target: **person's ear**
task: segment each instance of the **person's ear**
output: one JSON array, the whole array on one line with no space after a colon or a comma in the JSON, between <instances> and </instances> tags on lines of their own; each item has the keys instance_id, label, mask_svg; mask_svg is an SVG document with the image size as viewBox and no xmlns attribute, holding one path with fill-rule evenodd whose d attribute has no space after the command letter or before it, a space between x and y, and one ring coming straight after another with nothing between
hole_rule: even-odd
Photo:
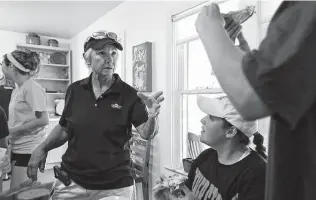
<instances>
[{"instance_id":1,"label":"person's ear","mask_svg":"<svg viewBox=\"0 0 316 200\"><path fill-rule=\"evenodd\" d=\"M90 48L85 52L83 53L83 57L87 65L90 66L91 64L91 59L92 49Z\"/></svg>"},{"instance_id":2,"label":"person's ear","mask_svg":"<svg viewBox=\"0 0 316 200\"><path fill-rule=\"evenodd\" d=\"M18 74L19 72L19 71L11 62L8 66L8 68L12 69L12 70L14 74Z\"/></svg>"},{"instance_id":3,"label":"person's ear","mask_svg":"<svg viewBox=\"0 0 316 200\"><path fill-rule=\"evenodd\" d=\"M8 68L12 68L13 70L14 66L11 62L8 66Z\"/></svg>"},{"instance_id":4,"label":"person's ear","mask_svg":"<svg viewBox=\"0 0 316 200\"><path fill-rule=\"evenodd\" d=\"M231 127L230 127L226 133L226 138L230 139L234 137L237 133L237 129L233 126Z\"/></svg>"}]
</instances>

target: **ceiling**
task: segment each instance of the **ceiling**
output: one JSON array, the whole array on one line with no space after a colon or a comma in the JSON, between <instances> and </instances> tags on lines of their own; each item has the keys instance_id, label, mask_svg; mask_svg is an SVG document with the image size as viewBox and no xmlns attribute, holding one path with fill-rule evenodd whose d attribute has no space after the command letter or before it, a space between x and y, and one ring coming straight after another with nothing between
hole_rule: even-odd
<instances>
[{"instance_id":1,"label":"ceiling","mask_svg":"<svg viewBox=\"0 0 316 200\"><path fill-rule=\"evenodd\" d=\"M4 30L25 33L34 32L40 35L61 38L70 39L90 25L92 23L119 5L123 1L45 1L0 1L0 30Z\"/></svg>"}]
</instances>

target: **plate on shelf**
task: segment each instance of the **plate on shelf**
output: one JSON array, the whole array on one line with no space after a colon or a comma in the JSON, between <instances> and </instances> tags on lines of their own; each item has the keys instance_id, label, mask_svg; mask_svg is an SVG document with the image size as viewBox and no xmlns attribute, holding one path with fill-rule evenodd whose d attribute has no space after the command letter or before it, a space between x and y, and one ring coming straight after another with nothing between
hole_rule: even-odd
<instances>
[{"instance_id":1,"label":"plate on shelf","mask_svg":"<svg viewBox=\"0 0 316 200\"><path fill-rule=\"evenodd\" d=\"M52 54L51 53L49 60L51 64L55 64L66 65L66 55L60 52L56 52Z\"/></svg>"}]
</instances>

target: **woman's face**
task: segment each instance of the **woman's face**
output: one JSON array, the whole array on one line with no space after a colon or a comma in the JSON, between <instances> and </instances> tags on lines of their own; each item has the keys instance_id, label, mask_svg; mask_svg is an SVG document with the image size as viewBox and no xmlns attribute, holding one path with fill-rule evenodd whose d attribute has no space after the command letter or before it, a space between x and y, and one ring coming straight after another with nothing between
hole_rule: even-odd
<instances>
[{"instance_id":1,"label":"woman's face","mask_svg":"<svg viewBox=\"0 0 316 200\"><path fill-rule=\"evenodd\" d=\"M12 64L11 66L7 65L6 65L4 61L2 61L1 66L1 70L6 79L12 80L14 73L13 68Z\"/></svg>"},{"instance_id":2,"label":"woman's face","mask_svg":"<svg viewBox=\"0 0 316 200\"><path fill-rule=\"evenodd\" d=\"M115 71L117 64L118 56L118 52L117 48L112 45L106 45L103 49L99 50L93 50L93 52L91 54L91 68L94 73L105 76L112 75Z\"/></svg>"},{"instance_id":3,"label":"woman's face","mask_svg":"<svg viewBox=\"0 0 316 200\"><path fill-rule=\"evenodd\" d=\"M216 117L208 115L201 119L202 127L200 128L202 128L200 140L201 142L214 148L219 145L223 143L226 139L226 131L224 124L224 120L221 118Z\"/></svg>"}]
</instances>

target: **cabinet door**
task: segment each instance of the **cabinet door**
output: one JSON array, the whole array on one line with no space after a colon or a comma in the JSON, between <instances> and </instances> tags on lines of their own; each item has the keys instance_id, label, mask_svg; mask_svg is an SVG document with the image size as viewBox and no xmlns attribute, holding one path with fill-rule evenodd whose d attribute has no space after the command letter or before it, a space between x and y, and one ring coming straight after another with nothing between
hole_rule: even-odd
<instances>
[{"instance_id":1,"label":"cabinet door","mask_svg":"<svg viewBox=\"0 0 316 200\"><path fill-rule=\"evenodd\" d=\"M61 159L63 154L64 154L67 148L68 143L66 142L64 145L58 148L54 149L50 151L49 152L46 160L46 164L60 163L62 159ZM56 125L58 125L59 121L58 120L56 121L50 121L47 131L47 136L48 136Z\"/></svg>"}]
</instances>

